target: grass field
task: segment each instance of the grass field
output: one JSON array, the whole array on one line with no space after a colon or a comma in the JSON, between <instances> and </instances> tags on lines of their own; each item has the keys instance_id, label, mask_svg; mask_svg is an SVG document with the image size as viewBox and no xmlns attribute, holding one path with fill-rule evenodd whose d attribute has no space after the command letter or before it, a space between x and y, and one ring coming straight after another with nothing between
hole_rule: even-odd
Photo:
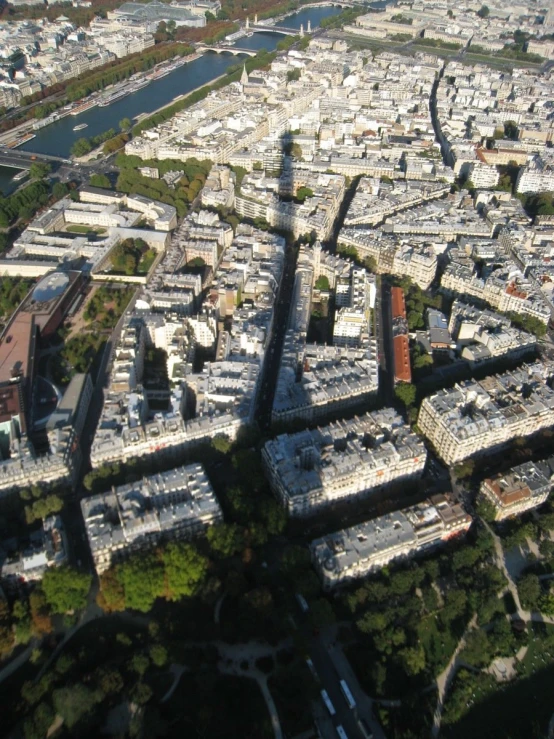
<instances>
[{"instance_id":1,"label":"grass field","mask_svg":"<svg viewBox=\"0 0 554 739\"><path fill-rule=\"evenodd\" d=\"M66 227L66 231L73 233L87 234L92 232L98 235L106 234L106 229L101 227L94 226L90 226L75 224L71 224Z\"/></svg>"}]
</instances>

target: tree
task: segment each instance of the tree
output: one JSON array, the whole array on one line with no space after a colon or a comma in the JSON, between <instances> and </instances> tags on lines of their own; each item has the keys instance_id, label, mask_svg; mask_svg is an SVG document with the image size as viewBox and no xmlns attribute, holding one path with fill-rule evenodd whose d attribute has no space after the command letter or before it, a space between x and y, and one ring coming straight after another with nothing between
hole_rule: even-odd
<instances>
[{"instance_id":1,"label":"tree","mask_svg":"<svg viewBox=\"0 0 554 739\"><path fill-rule=\"evenodd\" d=\"M330 287L328 278L324 275L321 275L317 280L315 283L315 289L322 291L328 291Z\"/></svg>"},{"instance_id":2,"label":"tree","mask_svg":"<svg viewBox=\"0 0 554 739\"><path fill-rule=\"evenodd\" d=\"M488 6L484 5L476 12L478 16L483 19L488 17L490 12Z\"/></svg>"},{"instance_id":3,"label":"tree","mask_svg":"<svg viewBox=\"0 0 554 739\"><path fill-rule=\"evenodd\" d=\"M303 202L307 198L312 198L314 194L312 189L308 187L302 186L297 190L296 194L296 198L299 202Z\"/></svg>"},{"instance_id":4,"label":"tree","mask_svg":"<svg viewBox=\"0 0 554 739\"><path fill-rule=\"evenodd\" d=\"M51 167L49 164L38 162L34 162L30 165L29 172L29 177L32 179L42 179L46 178L51 171Z\"/></svg>"},{"instance_id":5,"label":"tree","mask_svg":"<svg viewBox=\"0 0 554 739\"><path fill-rule=\"evenodd\" d=\"M371 611L367 611L356 623L359 630L363 633L383 632L388 626L389 622L387 615L383 612Z\"/></svg>"},{"instance_id":6,"label":"tree","mask_svg":"<svg viewBox=\"0 0 554 739\"><path fill-rule=\"evenodd\" d=\"M56 182L53 186L52 190L52 194L55 200L60 200L68 194L69 190L67 184L60 182Z\"/></svg>"},{"instance_id":7,"label":"tree","mask_svg":"<svg viewBox=\"0 0 554 739\"><path fill-rule=\"evenodd\" d=\"M140 705L143 705L149 701L153 694L151 687L147 684L140 681L135 686L132 691L132 697L134 702Z\"/></svg>"},{"instance_id":8,"label":"tree","mask_svg":"<svg viewBox=\"0 0 554 739\"><path fill-rule=\"evenodd\" d=\"M115 612L124 610L126 605L124 588L114 569L109 569L100 575L100 589L97 598L98 605L107 613Z\"/></svg>"},{"instance_id":9,"label":"tree","mask_svg":"<svg viewBox=\"0 0 554 739\"><path fill-rule=\"evenodd\" d=\"M122 692L125 684L121 673L116 669L112 667L101 667L97 676L100 689L105 696L116 695Z\"/></svg>"},{"instance_id":10,"label":"tree","mask_svg":"<svg viewBox=\"0 0 554 739\"><path fill-rule=\"evenodd\" d=\"M408 675L414 676L425 670L426 665L425 652L423 647L421 644L416 647L407 647L400 651L399 655L401 658L403 664Z\"/></svg>"},{"instance_id":11,"label":"tree","mask_svg":"<svg viewBox=\"0 0 554 739\"><path fill-rule=\"evenodd\" d=\"M540 597L539 606L541 613L542 613L548 616L554 616L554 593L550 592Z\"/></svg>"},{"instance_id":12,"label":"tree","mask_svg":"<svg viewBox=\"0 0 554 739\"><path fill-rule=\"evenodd\" d=\"M162 556L165 569L165 574L167 593L166 597L170 600L176 601L184 597L191 597L197 592L198 588L204 581L208 572L209 562L207 558L200 554L193 545L182 542L173 542L168 544Z\"/></svg>"},{"instance_id":13,"label":"tree","mask_svg":"<svg viewBox=\"0 0 554 739\"><path fill-rule=\"evenodd\" d=\"M355 261L359 260L358 259L358 253L356 247L339 244L337 250L341 255L345 257L350 258Z\"/></svg>"},{"instance_id":14,"label":"tree","mask_svg":"<svg viewBox=\"0 0 554 739\"><path fill-rule=\"evenodd\" d=\"M302 160L302 150L301 146L297 143L292 143L290 147L290 154L293 158L298 160Z\"/></svg>"},{"instance_id":15,"label":"tree","mask_svg":"<svg viewBox=\"0 0 554 739\"><path fill-rule=\"evenodd\" d=\"M526 574L521 577L517 583L517 587L521 605L528 610L537 610L542 590L538 576L534 574Z\"/></svg>"},{"instance_id":16,"label":"tree","mask_svg":"<svg viewBox=\"0 0 554 739\"><path fill-rule=\"evenodd\" d=\"M145 674L150 665L150 659L145 654L134 654L130 661L130 668L135 672L141 677Z\"/></svg>"},{"instance_id":17,"label":"tree","mask_svg":"<svg viewBox=\"0 0 554 739\"><path fill-rule=\"evenodd\" d=\"M231 443L227 436L221 434L212 438L211 443L212 447L219 452L226 454L230 451L231 447Z\"/></svg>"},{"instance_id":18,"label":"tree","mask_svg":"<svg viewBox=\"0 0 554 739\"><path fill-rule=\"evenodd\" d=\"M82 137L73 144L71 148L71 154L77 157L81 157L89 153L93 148L88 138Z\"/></svg>"},{"instance_id":19,"label":"tree","mask_svg":"<svg viewBox=\"0 0 554 739\"><path fill-rule=\"evenodd\" d=\"M377 268L377 260L371 255L364 258L364 265L365 269L373 273L375 273Z\"/></svg>"},{"instance_id":20,"label":"tree","mask_svg":"<svg viewBox=\"0 0 554 739\"><path fill-rule=\"evenodd\" d=\"M281 534L285 529L287 521L287 511L275 501L268 498L263 498L258 503L258 512L265 525L267 530L270 535L275 536Z\"/></svg>"},{"instance_id":21,"label":"tree","mask_svg":"<svg viewBox=\"0 0 554 739\"><path fill-rule=\"evenodd\" d=\"M473 474L475 466L475 460L469 459L457 464L454 468L454 474L458 480L462 480L471 477Z\"/></svg>"},{"instance_id":22,"label":"tree","mask_svg":"<svg viewBox=\"0 0 554 739\"><path fill-rule=\"evenodd\" d=\"M164 571L162 563L153 553L133 556L119 566L117 570L118 578L124 587L126 608L145 612L149 611L157 598L163 595L165 586L164 579Z\"/></svg>"},{"instance_id":23,"label":"tree","mask_svg":"<svg viewBox=\"0 0 554 739\"><path fill-rule=\"evenodd\" d=\"M244 538L243 533L239 526L235 524L219 524L209 528L207 532L207 538L213 552L222 557L227 557L232 556L241 550L244 545Z\"/></svg>"},{"instance_id":24,"label":"tree","mask_svg":"<svg viewBox=\"0 0 554 739\"><path fill-rule=\"evenodd\" d=\"M95 705L102 700L102 695L100 691L94 691L87 687L81 683L77 683L57 689L53 693L53 699L56 710L62 717L67 726L71 728L76 725L79 721L92 712Z\"/></svg>"},{"instance_id":25,"label":"tree","mask_svg":"<svg viewBox=\"0 0 554 739\"><path fill-rule=\"evenodd\" d=\"M166 648L159 644L155 644L151 646L149 653L151 660L155 666L161 668L165 666L167 662L168 658L168 654Z\"/></svg>"},{"instance_id":26,"label":"tree","mask_svg":"<svg viewBox=\"0 0 554 739\"><path fill-rule=\"evenodd\" d=\"M484 496L480 496L477 503L476 510L478 514L484 520L488 522L494 521L496 517L496 510L493 504Z\"/></svg>"},{"instance_id":27,"label":"tree","mask_svg":"<svg viewBox=\"0 0 554 739\"><path fill-rule=\"evenodd\" d=\"M311 559L309 551L306 547L299 545L289 545L284 551L281 560L280 567L284 574L288 575L292 575L300 570L309 568L311 563Z\"/></svg>"},{"instance_id":28,"label":"tree","mask_svg":"<svg viewBox=\"0 0 554 739\"><path fill-rule=\"evenodd\" d=\"M128 117L124 117L119 123L119 127L122 132L124 132L130 130L132 126L132 122Z\"/></svg>"},{"instance_id":29,"label":"tree","mask_svg":"<svg viewBox=\"0 0 554 739\"><path fill-rule=\"evenodd\" d=\"M517 124L513 121L506 121L504 124L504 134L505 138L513 140L517 140L519 137L519 130Z\"/></svg>"},{"instance_id":30,"label":"tree","mask_svg":"<svg viewBox=\"0 0 554 739\"><path fill-rule=\"evenodd\" d=\"M44 593L39 588L35 588L29 597L29 604L34 633L39 636L52 632L52 622Z\"/></svg>"},{"instance_id":31,"label":"tree","mask_svg":"<svg viewBox=\"0 0 554 739\"><path fill-rule=\"evenodd\" d=\"M42 589L47 602L54 613L64 613L82 609L86 606L87 598L91 583L91 576L73 569L67 566L57 568L53 567L46 571L42 581Z\"/></svg>"},{"instance_id":32,"label":"tree","mask_svg":"<svg viewBox=\"0 0 554 739\"><path fill-rule=\"evenodd\" d=\"M111 189L111 183L108 177L104 174L93 174L90 178L90 185L96 187L106 189Z\"/></svg>"},{"instance_id":33,"label":"tree","mask_svg":"<svg viewBox=\"0 0 554 739\"><path fill-rule=\"evenodd\" d=\"M54 720L55 716L49 704L45 702L41 702L34 710L32 717L26 719L24 723L24 731L25 739L40 739L48 735L48 731Z\"/></svg>"},{"instance_id":34,"label":"tree","mask_svg":"<svg viewBox=\"0 0 554 739\"><path fill-rule=\"evenodd\" d=\"M407 408L411 408L415 404L416 396L416 388L414 384L403 382L399 382L395 388L395 397Z\"/></svg>"},{"instance_id":35,"label":"tree","mask_svg":"<svg viewBox=\"0 0 554 739\"><path fill-rule=\"evenodd\" d=\"M491 646L488 638L486 632L481 629L474 629L467 635L463 652L463 660L476 667L481 668L486 667L490 664L492 657L491 650Z\"/></svg>"}]
</instances>

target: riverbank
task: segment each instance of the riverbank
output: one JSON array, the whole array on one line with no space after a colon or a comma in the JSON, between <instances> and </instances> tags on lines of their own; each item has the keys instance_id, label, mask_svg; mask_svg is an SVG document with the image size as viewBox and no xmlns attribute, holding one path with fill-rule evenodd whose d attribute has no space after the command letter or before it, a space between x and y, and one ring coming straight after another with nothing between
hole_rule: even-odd
<instances>
[{"instance_id":1,"label":"riverbank","mask_svg":"<svg viewBox=\"0 0 554 739\"><path fill-rule=\"evenodd\" d=\"M201 85L187 93L183 93L176 96L173 100L157 109L148 113L140 113L132 119L138 123L139 123L150 116L156 115L181 100L188 97L204 87L206 85ZM229 75L224 73L213 79L211 84L215 84Z\"/></svg>"},{"instance_id":2,"label":"riverbank","mask_svg":"<svg viewBox=\"0 0 554 739\"><path fill-rule=\"evenodd\" d=\"M71 149L77 140L83 137L83 133L73 131L76 122L87 124L85 136L92 139L111 128L118 130L120 121L125 118L131 119L138 126L149 117L158 114L169 106L181 103L186 96L206 85L226 82L222 77L231 65L242 65L244 57L207 52L168 74L151 81L147 86L105 107L96 106L79 114L78 118L68 116L34 132L37 136L19 149L23 151L52 155L62 158L69 158ZM306 28L309 20L313 29L319 26L322 19L337 15L341 12L341 8L328 5L301 11L288 16L283 24L292 29ZM264 49L272 53L283 36L270 31L265 31L240 40L239 46L255 52Z\"/></svg>"}]
</instances>

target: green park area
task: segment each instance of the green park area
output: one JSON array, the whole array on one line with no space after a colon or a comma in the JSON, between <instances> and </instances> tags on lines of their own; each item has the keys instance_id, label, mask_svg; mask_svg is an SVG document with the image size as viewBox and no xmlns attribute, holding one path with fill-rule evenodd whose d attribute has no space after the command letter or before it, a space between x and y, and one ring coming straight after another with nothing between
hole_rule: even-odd
<instances>
[{"instance_id":1,"label":"green park area","mask_svg":"<svg viewBox=\"0 0 554 739\"><path fill-rule=\"evenodd\" d=\"M116 245L110 254L111 268L111 273L116 274L122 274L130 276L141 275L147 275L154 262L157 254L154 249L149 249L145 241L139 238L129 238Z\"/></svg>"},{"instance_id":2,"label":"green park area","mask_svg":"<svg viewBox=\"0 0 554 739\"><path fill-rule=\"evenodd\" d=\"M110 332L114 328L133 295L134 289L117 286L102 286L93 291L83 310L84 328L75 335L68 338L70 328L63 326L58 332L63 342L60 346L59 351L51 356L49 367L53 381L60 386L66 386L76 372L91 372L94 378L99 365L100 358Z\"/></svg>"}]
</instances>

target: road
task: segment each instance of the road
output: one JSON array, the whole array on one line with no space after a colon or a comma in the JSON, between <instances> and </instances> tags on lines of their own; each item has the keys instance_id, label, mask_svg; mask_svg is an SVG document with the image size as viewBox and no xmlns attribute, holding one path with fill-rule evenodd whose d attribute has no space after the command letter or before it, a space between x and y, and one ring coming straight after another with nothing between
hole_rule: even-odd
<instances>
[{"instance_id":1,"label":"road","mask_svg":"<svg viewBox=\"0 0 554 739\"><path fill-rule=\"evenodd\" d=\"M59 157L24 151L19 151L15 149L10 149L4 146L0 146L0 166L10 166L23 169L29 167L33 162L53 163L57 162L70 163L71 160L65 159Z\"/></svg>"},{"instance_id":2,"label":"road","mask_svg":"<svg viewBox=\"0 0 554 739\"><path fill-rule=\"evenodd\" d=\"M377 326L379 358L379 394L384 405L392 406L394 397L394 350L392 328L391 297L390 285L381 278L376 300L375 308L377 319Z\"/></svg>"},{"instance_id":3,"label":"road","mask_svg":"<svg viewBox=\"0 0 554 739\"><path fill-rule=\"evenodd\" d=\"M256 410L254 416L261 430L267 430L271 424L271 414L284 338L287 329L289 312L293 289L297 255L297 250L289 245L286 250L286 260L277 299L273 324L272 335L268 344L263 369L263 375L261 381Z\"/></svg>"},{"instance_id":4,"label":"road","mask_svg":"<svg viewBox=\"0 0 554 739\"><path fill-rule=\"evenodd\" d=\"M363 718L373 733L374 739L385 739L385 735L373 715L372 708L372 701L362 689L347 659L338 645L334 645L334 628L324 630L325 633L317 634L310 633L311 627L305 617L302 621L302 630L309 641L309 654L321 684L321 689L325 689L336 711L336 715L332 719L334 726L342 725L349 739L365 739L358 723L358 718ZM351 710L347 704L340 687L341 678L346 681L356 702L356 707Z\"/></svg>"}]
</instances>

